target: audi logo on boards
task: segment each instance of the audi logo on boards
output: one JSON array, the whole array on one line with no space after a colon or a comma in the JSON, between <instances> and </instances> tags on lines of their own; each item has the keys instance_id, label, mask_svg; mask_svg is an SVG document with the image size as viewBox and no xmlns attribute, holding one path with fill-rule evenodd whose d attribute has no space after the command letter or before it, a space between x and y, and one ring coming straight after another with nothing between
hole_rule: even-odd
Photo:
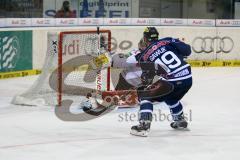
<instances>
[{"instance_id":1,"label":"audi logo on boards","mask_svg":"<svg viewBox=\"0 0 240 160\"><path fill-rule=\"evenodd\" d=\"M217 37L197 37L193 40L192 44L192 48L195 53L210 53L215 51L217 53L222 53L220 52L227 53L231 52L234 47L234 42L231 38L227 36L223 37L215 36Z\"/></svg>"}]
</instances>

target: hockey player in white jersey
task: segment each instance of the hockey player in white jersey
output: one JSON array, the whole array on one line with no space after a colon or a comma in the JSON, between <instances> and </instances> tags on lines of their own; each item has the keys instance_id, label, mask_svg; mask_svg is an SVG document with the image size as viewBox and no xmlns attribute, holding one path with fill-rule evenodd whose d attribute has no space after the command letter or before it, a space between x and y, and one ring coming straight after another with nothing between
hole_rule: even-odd
<instances>
[{"instance_id":1,"label":"hockey player in white jersey","mask_svg":"<svg viewBox=\"0 0 240 160\"><path fill-rule=\"evenodd\" d=\"M123 71L120 73L118 81L115 87L115 90L125 90L139 88L137 87L141 86L141 79L142 71L140 67L137 67L127 68L125 64L130 64L130 65L134 64L138 64L137 56L146 48L146 43L144 43L143 39L141 39L138 44L138 48L136 48L131 51L127 54L115 54L112 58L112 67L115 68L123 68Z\"/></svg>"},{"instance_id":2,"label":"hockey player in white jersey","mask_svg":"<svg viewBox=\"0 0 240 160\"><path fill-rule=\"evenodd\" d=\"M191 66L184 61L184 57L188 57L191 53L191 49L189 45L177 39L169 37L161 39L157 39L159 34L155 27L147 27L144 31L143 36L144 40L147 44L147 48L140 53L137 57L142 70L142 74L141 76L143 87L138 89L138 96L140 103L140 114L139 125L133 126L131 129L131 134L139 136L147 136L150 129L152 118L153 106L153 102L165 102L169 107L170 111L172 115L173 121L170 125L172 128L177 129L186 128L188 124L184 117L182 104L180 101L184 95L188 92L192 85ZM162 77L161 79L153 84L153 80L156 75ZM157 90L151 90L155 86L159 86Z\"/></svg>"}]
</instances>

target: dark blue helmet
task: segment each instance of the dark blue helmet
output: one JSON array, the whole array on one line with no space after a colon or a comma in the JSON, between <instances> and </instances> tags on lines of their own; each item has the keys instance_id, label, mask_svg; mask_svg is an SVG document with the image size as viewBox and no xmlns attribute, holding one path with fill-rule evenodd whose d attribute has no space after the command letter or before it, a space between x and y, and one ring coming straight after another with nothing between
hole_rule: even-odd
<instances>
[{"instance_id":1,"label":"dark blue helmet","mask_svg":"<svg viewBox=\"0 0 240 160\"><path fill-rule=\"evenodd\" d=\"M154 27L146 27L143 33L143 37L144 37L150 42L158 40L158 38L159 34L156 28Z\"/></svg>"}]
</instances>

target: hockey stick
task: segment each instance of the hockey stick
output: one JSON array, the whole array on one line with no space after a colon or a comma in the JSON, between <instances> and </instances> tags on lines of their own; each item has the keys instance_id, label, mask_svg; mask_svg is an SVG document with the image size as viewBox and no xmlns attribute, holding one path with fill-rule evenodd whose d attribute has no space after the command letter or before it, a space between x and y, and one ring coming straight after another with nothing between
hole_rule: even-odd
<instances>
[{"instance_id":1,"label":"hockey stick","mask_svg":"<svg viewBox=\"0 0 240 160\"><path fill-rule=\"evenodd\" d=\"M99 57L100 53L100 42L101 44L100 39L100 28L101 27L97 26L97 30L98 40L98 53L97 53Z\"/></svg>"}]
</instances>

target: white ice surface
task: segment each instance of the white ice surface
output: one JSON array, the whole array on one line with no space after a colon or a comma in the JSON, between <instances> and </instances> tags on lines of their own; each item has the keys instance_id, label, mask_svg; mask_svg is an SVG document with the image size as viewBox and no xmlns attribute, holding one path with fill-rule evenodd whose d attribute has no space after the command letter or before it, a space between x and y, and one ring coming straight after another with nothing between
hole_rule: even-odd
<instances>
[{"instance_id":1,"label":"white ice surface","mask_svg":"<svg viewBox=\"0 0 240 160\"><path fill-rule=\"evenodd\" d=\"M170 129L168 121L159 122L153 122L151 132L148 138L136 137L129 134L129 130L132 124L137 123L127 121L121 122L120 114L124 114L125 110L116 111L98 119L86 122L65 122L58 119L55 115L53 109L46 107L37 107L15 106L10 104L13 95L30 87L36 76L30 77L0 80L0 160L84 160L129 160L133 159L140 160L217 160L224 160L240 159L240 68L193 68L194 83L192 88L189 92L183 99L184 108L186 113L192 110L192 120L189 126L190 131L177 131ZM162 109L165 114L169 112L162 104L157 107ZM127 113L134 113L135 110L131 110Z\"/></svg>"}]
</instances>

